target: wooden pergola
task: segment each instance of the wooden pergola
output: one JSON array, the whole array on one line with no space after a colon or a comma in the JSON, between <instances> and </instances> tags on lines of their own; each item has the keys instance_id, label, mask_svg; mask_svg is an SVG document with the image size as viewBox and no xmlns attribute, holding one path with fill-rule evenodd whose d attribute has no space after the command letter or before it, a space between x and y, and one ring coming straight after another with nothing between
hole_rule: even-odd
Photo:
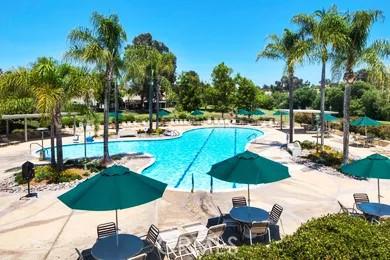
<instances>
[{"instance_id":1,"label":"wooden pergola","mask_svg":"<svg viewBox=\"0 0 390 260\"><path fill-rule=\"evenodd\" d=\"M18 120L23 119L24 121L24 128L25 142L29 141L28 140L28 133L27 120L30 119L35 119L40 118L45 115L39 114L13 114L11 115L3 115L2 114L1 119L6 121L6 132L7 138L9 135L9 120ZM73 116L73 129L75 132L75 116L79 114L80 113L74 112L62 112L61 115L64 116Z\"/></svg>"}]
</instances>

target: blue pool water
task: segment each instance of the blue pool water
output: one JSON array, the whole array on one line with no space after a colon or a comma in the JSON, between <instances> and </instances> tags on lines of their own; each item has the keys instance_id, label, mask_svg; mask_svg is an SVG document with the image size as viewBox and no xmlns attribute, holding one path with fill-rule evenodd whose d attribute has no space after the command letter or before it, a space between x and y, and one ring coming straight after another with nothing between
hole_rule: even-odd
<instances>
[{"instance_id":1,"label":"blue pool water","mask_svg":"<svg viewBox=\"0 0 390 260\"><path fill-rule=\"evenodd\" d=\"M169 187L189 191L191 190L193 178L195 190L210 190L210 176L206 174L214 164L244 151L247 144L256 137L263 135L261 131L245 128L203 128L187 131L179 138L160 140L145 140L113 141L109 142L109 148L110 154L143 152L154 156L155 160L154 164L144 170L142 174L167 183ZM75 144L63 146L64 158L82 158L84 154L83 144ZM87 145L87 157L102 156L103 148L103 144L99 142ZM244 187L239 184L234 184L213 179L214 190L220 190ZM48 148L47 152L51 152Z\"/></svg>"}]
</instances>

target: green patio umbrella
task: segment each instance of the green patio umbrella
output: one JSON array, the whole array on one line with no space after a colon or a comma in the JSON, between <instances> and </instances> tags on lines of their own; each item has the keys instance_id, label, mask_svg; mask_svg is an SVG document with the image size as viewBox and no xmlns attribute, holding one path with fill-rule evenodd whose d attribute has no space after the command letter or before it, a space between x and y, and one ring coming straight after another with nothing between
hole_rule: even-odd
<instances>
[{"instance_id":1,"label":"green patio umbrella","mask_svg":"<svg viewBox=\"0 0 390 260\"><path fill-rule=\"evenodd\" d=\"M198 109L197 109L193 111L192 110L191 115L196 116L200 116L204 114L204 112Z\"/></svg>"},{"instance_id":2,"label":"green patio umbrella","mask_svg":"<svg viewBox=\"0 0 390 260\"><path fill-rule=\"evenodd\" d=\"M100 211L106 211L115 210L116 214L116 225L118 229L118 217L117 210L138 206L155 200L161 198L168 184L166 184L145 176L131 171L124 166L114 165L104 170L92 177L80 183L74 188L57 198L70 208L79 210Z\"/></svg>"},{"instance_id":3,"label":"green patio umbrella","mask_svg":"<svg viewBox=\"0 0 390 260\"><path fill-rule=\"evenodd\" d=\"M279 111L276 111L272 114L275 116L280 116L280 128L282 131L283 127L283 115L288 115L288 112L284 111L277 110Z\"/></svg>"},{"instance_id":4,"label":"green patio umbrella","mask_svg":"<svg viewBox=\"0 0 390 260\"><path fill-rule=\"evenodd\" d=\"M244 184L248 184L248 202L250 206L250 193L249 184L260 184L271 183L290 177L287 167L279 163L263 157L249 151L246 151L235 156L213 165L207 174L218 179L229 182Z\"/></svg>"},{"instance_id":5,"label":"green patio umbrella","mask_svg":"<svg viewBox=\"0 0 390 260\"><path fill-rule=\"evenodd\" d=\"M250 114L259 116L264 115L266 114L263 112L263 111L259 109L255 109L255 110L250 112Z\"/></svg>"},{"instance_id":6,"label":"green patio umbrella","mask_svg":"<svg viewBox=\"0 0 390 260\"><path fill-rule=\"evenodd\" d=\"M240 115L250 115L250 112L245 109L238 109L237 114Z\"/></svg>"},{"instance_id":7,"label":"green patio umbrella","mask_svg":"<svg viewBox=\"0 0 390 260\"><path fill-rule=\"evenodd\" d=\"M276 116L283 115L288 115L288 112L284 111L283 111L277 110L279 111L276 111L272 114Z\"/></svg>"},{"instance_id":8,"label":"green patio umbrella","mask_svg":"<svg viewBox=\"0 0 390 260\"><path fill-rule=\"evenodd\" d=\"M351 124L353 126L366 126L364 127L371 126L379 126L380 124L380 122L370 118L366 116L362 117L361 117L352 121Z\"/></svg>"},{"instance_id":9,"label":"green patio umbrella","mask_svg":"<svg viewBox=\"0 0 390 260\"><path fill-rule=\"evenodd\" d=\"M351 125L354 126L360 127L364 127L365 131L365 135L367 139L367 127L374 126L378 126L382 124L380 122L370 118L366 116L355 119L351 123Z\"/></svg>"},{"instance_id":10,"label":"green patio umbrella","mask_svg":"<svg viewBox=\"0 0 390 260\"><path fill-rule=\"evenodd\" d=\"M345 165L341 167L341 171L348 175L357 177L370 178L377 178L378 182L378 201L380 204L380 186L379 179L390 179L390 160L388 157L378 154L373 154L361 160L353 161L352 163Z\"/></svg>"},{"instance_id":11,"label":"green patio umbrella","mask_svg":"<svg viewBox=\"0 0 390 260\"><path fill-rule=\"evenodd\" d=\"M338 118L333 116L334 115L329 114L325 114L324 117L324 121L326 122L330 122L338 120Z\"/></svg>"},{"instance_id":12,"label":"green patio umbrella","mask_svg":"<svg viewBox=\"0 0 390 260\"><path fill-rule=\"evenodd\" d=\"M161 117L166 116L170 114L170 112L164 109L160 109L158 113L159 116Z\"/></svg>"}]
</instances>

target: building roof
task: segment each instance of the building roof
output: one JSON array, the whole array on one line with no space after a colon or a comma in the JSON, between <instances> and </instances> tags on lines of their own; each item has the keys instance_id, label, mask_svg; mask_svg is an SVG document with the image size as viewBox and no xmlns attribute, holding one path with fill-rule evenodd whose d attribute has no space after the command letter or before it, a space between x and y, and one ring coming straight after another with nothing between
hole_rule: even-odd
<instances>
[{"instance_id":1,"label":"building roof","mask_svg":"<svg viewBox=\"0 0 390 260\"><path fill-rule=\"evenodd\" d=\"M294 109L293 112L296 113L305 113L316 114L320 114L321 112L320 110L306 109ZM338 114L338 112L334 111L325 111L326 114ZM284 112L289 112L289 109L278 109L279 111Z\"/></svg>"}]
</instances>

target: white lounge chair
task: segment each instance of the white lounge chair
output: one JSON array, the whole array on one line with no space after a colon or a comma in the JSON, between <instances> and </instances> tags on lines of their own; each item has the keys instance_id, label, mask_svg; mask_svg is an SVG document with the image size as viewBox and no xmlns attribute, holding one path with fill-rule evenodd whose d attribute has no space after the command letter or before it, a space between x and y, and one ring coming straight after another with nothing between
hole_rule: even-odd
<instances>
[{"instance_id":1,"label":"white lounge chair","mask_svg":"<svg viewBox=\"0 0 390 260\"><path fill-rule=\"evenodd\" d=\"M194 232L190 232L179 235L175 246L173 247L167 246L167 255L169 259L181 259L190 257L191 258L196 259L198 255L197 254L194 248L196 239L197 239L198 235L198 231L192 231Z\"/></svg>"},{"instance_id":2,"label":"white lounge chair","mask_svg":"<svg viewBox=\"0 0 390 260\"><path fill-rule=\"evenodd\" d=\"M226 224L220 224L207 228L200 223L197 223L184 226L182 228L188 232L198 231L198 237L195 243L195 248L198 255L202 255L213 252L226 247L226 243L223 241L222 236L226 228Z\"/></svg>"}]
</instances>

